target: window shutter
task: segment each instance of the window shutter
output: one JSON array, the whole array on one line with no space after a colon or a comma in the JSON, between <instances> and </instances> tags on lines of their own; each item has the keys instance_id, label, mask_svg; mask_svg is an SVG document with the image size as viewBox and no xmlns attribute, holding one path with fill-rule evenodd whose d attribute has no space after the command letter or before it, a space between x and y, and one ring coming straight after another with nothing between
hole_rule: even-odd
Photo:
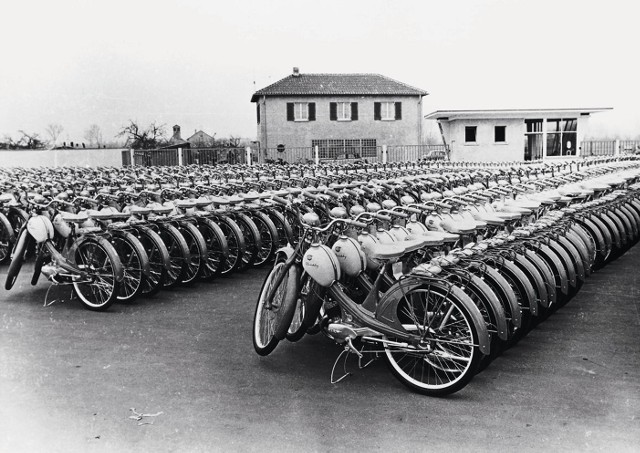
<instances>
[{"instance_id":1,"label":"window shutter","mask_svg":"<svg viewBox=\"0 0 640 453\"><path fill-rule=\"evenodd\" d=\"M316 104L314 103L309 103L308 106L308 120L311 121L315 121L316 119Z\"/></svg>"},{"instance_id":2,"label":"window shutter","mask_svg":"<svg viewBox=\"0 0 640 453\"><path fill-rule=\"evenodd\" d=\"M356 102L352 102L351 105L351 120L355 121L358 120L358 103Z\"/></svg>"},{"instance_id":3,"label":"window shutter","mask_svg":"<svg viewBox=\"0 0 640 453\"><path fill-rule=\"evenodd\" d=\"M257 123L260 124L260 105L259 103L260 102L256 103L256 109L257 119Z\"/></svg>"},{"instance_id":4,"label":"window shutter","mask_svg":"<svg viewBox=\"0 0 640 453\"><path fill-rule=\"evenodd\" d=\"M294 103L287 103L287 121L293 121L295 120L294 113Z\"/></svg>"},{"instance_id":5,"label":"window shutter","mask_svg":"<svg viewBox=\"0 0 640 453\"><path fill-rule=\"evenodd\" d=\"M397 120L401 120L402 118L402 103L400 102L395 102L395 119Z\"/></svg>"},{"instance_id":6,"label":"window shutter","mask_svg":"<svg viewBox=\"0 0 640 453\"><path fill-rule=\"evenodd\" d=\"M374 120L381 120L381 103L379 102L375 102L374 105Z\"/></svg>"},{"instance_id":7,"label":"window shutter","mask_svg":"<svg viewBox=\"0 0 640 453\"><path fill-rule=\"evenodd\" d=\"M336 121L337 119L337 103L333 102L331 102L330 105L330 120L332 121Z\"/></svg>"}]
</instances>

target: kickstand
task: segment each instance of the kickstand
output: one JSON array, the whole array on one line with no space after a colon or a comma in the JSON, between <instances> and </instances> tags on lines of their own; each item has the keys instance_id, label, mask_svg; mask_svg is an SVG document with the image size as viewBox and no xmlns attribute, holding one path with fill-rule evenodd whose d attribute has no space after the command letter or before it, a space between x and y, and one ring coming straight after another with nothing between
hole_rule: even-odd
<instances>
[{"instance_id":1,"label":"kickstand","mask_svg":"<svg viewBox=\"0 0 640 453\"><path fill-rule=\"evenodd\" d=\"M348 357L351 351L346 346L341 352L337 358L333 366L331 373L331 384L336 384L340 382L347 377L352 374L346 370L346 364ZM340 377L338 379L334 379L335 370L338 363L344 355L343 368L344 374Z\"/></svg>"},{"instance_id":2,"label":"kickstand","mask_svg":"<svg viewBox=\"0 0 640 453\"><path fill-rule=\"evenodd\" d=\"M49 295L53 287L54 288L55 287L57 292L62 290L60 288L64 285L60 285L54 282L49 287L45 295L45 298L43 307L48 307L56 303L61 302L59 303L64 303L65 300L61 297L56 297L54 298L50 301L48 301ZM60 296L59 292L56 296Z\"/></svg>"}]
</instances>

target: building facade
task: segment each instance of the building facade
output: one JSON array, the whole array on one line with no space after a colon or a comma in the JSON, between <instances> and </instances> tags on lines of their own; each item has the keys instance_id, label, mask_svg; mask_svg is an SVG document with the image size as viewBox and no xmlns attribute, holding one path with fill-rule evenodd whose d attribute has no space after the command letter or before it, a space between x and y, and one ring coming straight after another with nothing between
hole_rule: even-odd
<instances>
[{"instance_id":1,"label":"building facade","mask_svg":"<svg viewBox=\"0 0 640 453\"><path fill-rule=\"evenodd\" d=\"M422 143L422 100L427 92L378 74L301 74L295 67L293 74L256 92L250 100L256 103L257 135L261 149L272 149L285 150L293 148L306 148L318 146L321 159L325 158L375 155L377 145L416 145Z\"/></svg>"},{"instance_id":2,"label":"building facade","mask_svg":"<svg viewBox=\"0 0 640 453\"><path fill-rule=\"evenodd\" d=\"M593 113L611 109L607 108L589 108L587 109L527 109L505 110L439 110L425 116L426 120L437 120L445 144L449 147L451 160L462 161L524 161L572 157L580 155L579 145L583 140L587 128L589 116Z\"/></svg>"}]
</instances>

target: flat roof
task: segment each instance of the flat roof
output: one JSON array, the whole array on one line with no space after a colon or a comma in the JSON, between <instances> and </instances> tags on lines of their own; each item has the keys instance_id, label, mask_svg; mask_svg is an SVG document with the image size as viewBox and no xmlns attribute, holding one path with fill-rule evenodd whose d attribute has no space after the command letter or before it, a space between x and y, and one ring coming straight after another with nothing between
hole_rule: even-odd
<instances>
[{"instance_id":1,"label":"flat roof","mask_svg":"<svg viewBox=\"0 0 640 453\"><path fill-rule=\"evenodd\" d=\"M425 116L424 119L434 119L444 121L450 121L462 119L471 119L494 118L498 119L507 118L523 118L556 117L562 117L586 115L603 111L612 110L612 107L604 107L602 108L558 108L536 109L492 109L470 110L437 110Z\"/></svg>"}]
</instances>

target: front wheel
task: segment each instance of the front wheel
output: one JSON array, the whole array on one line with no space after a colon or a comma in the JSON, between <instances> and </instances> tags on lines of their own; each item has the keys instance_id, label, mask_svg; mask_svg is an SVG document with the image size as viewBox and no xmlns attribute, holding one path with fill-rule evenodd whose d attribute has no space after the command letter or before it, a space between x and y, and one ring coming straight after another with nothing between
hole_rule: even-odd
<instances>
[{"instance_id":1,"label":"front wheel","mask_svg":"<svg viewBox=\"0 0 640 453\"><path fill-rule=\"evenodd\" d=\"M116 300L121 286L116 277L123 266L114 248L108 243L104 243L91 239L87 239L79 244L76 249L73 258L77 267L87 273L89 277L83 280L77 280L73 282L74 290L87 309L97 311L107 310Z\"/></svg>"},{"instance_id":2,"label":"front wheel","mask_svg":"<svg viewBox=\"0 0 640 453\"><path fill-rule=\"evenodd\" d=\"M468 296L460 292L452 291L433 285L415 288L407 292L398 304L397 315L405 331L422 336L422 340L417 346L406 346L384 342L385 356L390 369L396 378L406 386L419 393L431 396L443 396L458 391L467 385L476 373L482 353L478 350L479 336L471 315L460 299ZM469 300L468 304L474 303Z\"/></svg>"},{"instance_id":3,"label":"front wheel","mask_svg":"<svg viewBox=\"0 0 640 453\"><path fill-rule=\"evenodd\" d=\"M281 261L276 263L271 271L267 276L262 286L256 307L253 326L253 342L256 352L263 357L269 354L275 349L280 340L284 339L291 324L295 309L300 283L298 267L292 266L287 269L285 262ZM274 294L270 299L269 294Z\"/></svg>"}]
</instances>

